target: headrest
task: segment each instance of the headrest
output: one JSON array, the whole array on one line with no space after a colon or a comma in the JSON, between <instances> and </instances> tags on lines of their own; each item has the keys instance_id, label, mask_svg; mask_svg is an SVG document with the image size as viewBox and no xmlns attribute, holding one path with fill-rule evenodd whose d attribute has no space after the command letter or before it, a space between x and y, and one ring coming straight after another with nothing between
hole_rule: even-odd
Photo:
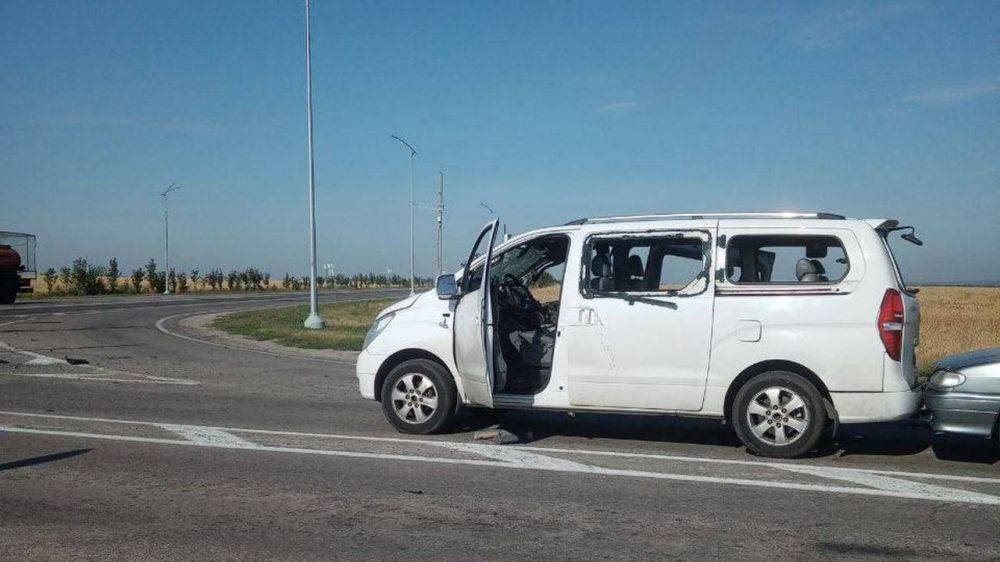
<instances>
[{"instance_id":1,"label":"headrest","mask_svg":"<svg viewBox=\"0 0 1000 562\"><path fill-rule=\"evenodd\" d=\"M596 254L592 260L591 265L591 275L595 277L612 277L612 268L606 255L602 254Z\"/></svg>"},{"instance_id":2,"label":"headrest","mask_svg":"<svg viewBox=\"0 0 1000 562\"><path fill-rule=\"evenodd\" d=\"M641 257L637 255L632 255L627 259L626 266L626 271L629 276L641 277L645 275L645 274Z\"/></svg>"},{"instance_id":3,"label":"headrest","mask_svg":"<svg viewBox=\"0 0 1000 562\"><path fill-rule=\"evenodd\" d=\"M614 288L614 281L608 276L606 277L598 277L591 280L590 285L591 289L598 292L611 292Z\"/></svg>"},{"instance_id":4,"label":"headrest","mask_svg":"<svg viewBox=\"0 0 1000 562\"><path fill-rule=\"evenodd\" d=\"M801 282L805 276L811 274L820 275L825 273L825 269L822 264L822 263L814 259L802 258L797 261L795 271L796 278Z\"/></svg>"}]
</instances>

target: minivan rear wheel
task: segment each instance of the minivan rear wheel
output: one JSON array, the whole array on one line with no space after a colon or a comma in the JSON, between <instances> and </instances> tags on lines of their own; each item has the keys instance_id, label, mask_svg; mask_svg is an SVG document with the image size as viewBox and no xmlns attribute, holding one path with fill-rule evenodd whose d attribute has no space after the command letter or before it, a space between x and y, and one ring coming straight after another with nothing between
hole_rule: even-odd
<instances>
[{"instance_id":1,"label":"minivan rear wheel","mask_svg":"<svg viewBox=\"0 0 1000 562\"><path fill-rule=\"evenodd\" d=\"M457 392L450 374L444 367L433 361L425 359L412 359L401 363L392 369L384 381L381 391L380 399L386 419L398 430L405 433L424 434L436 433L445 430L454 421Z\"/></svg>"},{"instance_id":2,"label":"minivan rear wheel","mask_svg":"<svg viewBox=\"0 0 1000 562\"><path fill-rule=\"evenodd\" d=\"M816 387L803 377L792 372L774 371L759 375L749 380L737 393L730 416L738 437L750 451L763 456L778 458L793 458L801 456L814 449L823 432L826 419L822 398Z\"/></svg>"}]
</instances>

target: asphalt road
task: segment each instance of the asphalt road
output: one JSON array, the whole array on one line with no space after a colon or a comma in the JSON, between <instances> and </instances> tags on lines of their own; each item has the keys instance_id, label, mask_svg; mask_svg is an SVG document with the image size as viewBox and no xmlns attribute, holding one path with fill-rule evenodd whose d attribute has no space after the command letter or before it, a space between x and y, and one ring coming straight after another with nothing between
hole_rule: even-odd
<instances>
[{"instance_id":1,"label":"asphalt road","mask_svg":"<svg viewBox=\"0 0 1000 562\"><path fill-rule=\"evenodd\" d=\"M581 559L721 558L914 557L981 559L1000 558L1000 452L964 443L937 442L918 424L848 427L813 458L776 463L749 455L720 423L677 418L521 413L467 416L455 434L422 438L399 435L383 419L378 404L360 399L350 362L281 356L225 346L180 325L188 315L303 302L301 294L252 296L185 296L20 303L0 311L0 559L46 558L503 559L520 558ZM496 423L524 437L521 445L491 446L472 443L472 432ZM370 293L327 294L324 300L381 296Z\"/></svg>"}]
</instances>

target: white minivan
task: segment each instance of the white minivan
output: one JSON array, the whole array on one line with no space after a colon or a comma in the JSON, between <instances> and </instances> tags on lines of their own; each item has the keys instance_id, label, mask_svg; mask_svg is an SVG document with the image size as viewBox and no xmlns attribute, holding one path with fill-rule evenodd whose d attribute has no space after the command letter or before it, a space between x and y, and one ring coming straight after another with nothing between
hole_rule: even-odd
<instances>
[{"instance_id":1,"label":"white minivan","mask_svg":"<svg viewBox=\"0 0 1000 562\"><path fill-rule=\"evenodd\" d=\"M920 311L914 293L905 286L887 240L892 232L919 246L912 228L890 219L857 220L827 213L706 213L595 218L527 232L497 244L497 221L487 224L478 235L463 271L438 277L436 290L406 298L381 312L366 339L356 367L362 396L380 401L389 422L403 432L428 433L445 429L463 405L488 408L655 413L727 419L748 449L765 456L796 457L813 449L828 423L879 422L909 417L919 408L915 363Z\"/></svg>"}]
</instances>

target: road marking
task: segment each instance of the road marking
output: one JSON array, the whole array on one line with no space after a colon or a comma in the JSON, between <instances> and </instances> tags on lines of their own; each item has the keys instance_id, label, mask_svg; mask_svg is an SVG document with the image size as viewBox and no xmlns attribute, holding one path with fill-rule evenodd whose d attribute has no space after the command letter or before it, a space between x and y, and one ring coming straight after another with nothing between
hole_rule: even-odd
<instances>
[{"instance_id":1,"label":"road marking","mask_svg":"<svg viewBox=\"0 0 1000 562\"><path fill-rule=\"evenodd\" d=\"M43 365L68 364L68 362L64 360L43 355L30 351L18 349L3 342L0 342L0 349L26 356L32 358L25 364L32 365Z\"/></svg>"},{"instance_id":2,"label":"road marking","mask_svg":"<svg viewBox=\"0 0 1000 562\"><path fill-rule=\"evenodd\" d=\"M1000 478L996 478L934 473L913 472L854 467L829 467L821 465L699 457L591 449L579 449L557 448L522 445L505 445L502 447L533 452L550 452L563 454L601 456L712 464L735 465L781 469L804 467L827 468L840 471L855 472L924 479L948 480L1000 485ZM464 446L469 445L484 447L489 445L460 443L449 441L402 437L382 437L362 435L339 434L217 426L199 426L226 432L293 437L306 437L326 439L443 446L448 445ZM36 413L0 410L0 415L5 415L92 422L153 426L163 426L164 422L158 422Z\"/></svg>"},{"instance_id":3,"label":"road marking","mask_svg":"<svg viewBox=\"0 0 1000 562\"><path fill-rule=\"evenodd\" d=\"M34 373L12 372L0 373L0 376L4 375L41 378L45 379L72 380L90 382L110 382L185 385L200 385L198 381L176 378L147 375L116 370L89 364L72 366L79 371L63 373ZM0 341L0 349L32 358L23 364L35 366L70 365L68 361L39 354L31 351L19 349ZM98 372L82 372L88 369Z\"/></svg>"},{"instance_id":4,"label":"road marking","mask_svg":"<svg viewBox=\"0 0 1000 562\"><path fill-rule=\"evenodd\" d=\"M177 379L166 377L161 377L114 371L121 374L142 377L137 379L133 378L122 378L107 376L103 376L99 374L77 373L22 373L16 372L0 373L0 376L8 375L13 376L43 378L65 380L73 380L85 382L114 382L136 384L159 384L189 386L200 385L199 381L195 381L184 379Z\"/></svg>"},{"instance_id":5,"label":"road marking","mask_svg":"<svg viewBox=\"0 0 1000 562\"><path fill-rule=\"evenodd\" d=\"M242 439L230 433L207 427L188 425L160 424L160 427L178 434L187 439L198 444L207 446L230 447L236 447L243 448L257 446L248 441Z\"/></svg>"},{"instance_id":6,"label":"road marking","mask_svg":"<svg viewBox=\"0 0 1000 562\"><path fill-rule=\"evenodd\" d=\"M547 470L578 472L595 472L597 467L562 459L537 454L525 449L516 449L501 445L492 445L460 443L441 441L433 444L452 450L477 454L508 463L518 464L528 468Z\"/></svg>"},{"instance_id":7,"label":"road marking","mask_svg":"<svg viewBox=\"0 0 1000 562\"><path fill-rule=\"evenodd\" d=\"M390 438L186 425L152 422L1 411L5 415L153 426L168 429L184 436L185 440L0 426L0 431L133 442L179 445L358 458L507 468L564 473L579 473L777 489L938 501L1000 506L1000 497L992 495L890 478L862 469L844 469L784 463L758 463L688 457L652 456L656 458L725 464L741 464L784 469L808 475L854 482L865 487L853 487L803 483L780 480L733 478L599 467L538 454L546 448L516 447L398 438ZM303 436L376 442L387 442L428 445L481 455L487 459L432 457L416 455L259 445L231 433ZM610 451L558 450L576 454L615 453ZM983 478L977 481L997 484L1000 480ZM918 478L920 473L905 473Z\"/></svg>"},{"instance_id":8,"label":"road marking","mask_svg":"<svg viewBox=\"0 0 1000 562\"><path fill-rule=\"evenodd\" d=\"M492 460L466 459L383 453L372 453L323 449L265 446L253 444L239 445L221 443L213 444L189 440L178 440L54 430L43 430L0 426L0 432L20 433L159 444L314 455L417 462L439 464L465 465L565 473L582 473L675 481L733 485L737 486L869 496L953 502L1000 506L1000 497L982 494L974 497L958 492L948 497L905 490L888 490L734 478L730 478L606 468L573 464L529 464ZM484 445L477 445L474 447L491 447Z\"/></svg>"},{"instance_id":9,"label":"road marking","mask_svg":"<svg viewBox=\"0 0 1000 562\"><path fill-rule=\"evenodd\" d=\"M969 503L992 503L1000 498L986 494L911 481L879 474L845 471L830 467L802 466L782 466L783 470L804 474L849 482L892 492L917 493L936 497L942 501L965 501Z\"/></svg>"},{"instance_id":10,"label":"road marking","mask_svg":"<svg viewBox=\"0 0 1000 562\"><path fill-rule=\"evenodd\" d=\"M705 457L697 457L616 451L557 448L528 446L508 445L515 448L529 449L534 451L616 457L686 462L737 465L766 467L778 469L805 467L828 468L820 465L727 459L720 459ZM828 467L836 470L917 478L924 479L936 479L995 484L1000 484L1000 478L979 477L936 473L925 473L853 467Z\"/></svg>"}]
</instances>

